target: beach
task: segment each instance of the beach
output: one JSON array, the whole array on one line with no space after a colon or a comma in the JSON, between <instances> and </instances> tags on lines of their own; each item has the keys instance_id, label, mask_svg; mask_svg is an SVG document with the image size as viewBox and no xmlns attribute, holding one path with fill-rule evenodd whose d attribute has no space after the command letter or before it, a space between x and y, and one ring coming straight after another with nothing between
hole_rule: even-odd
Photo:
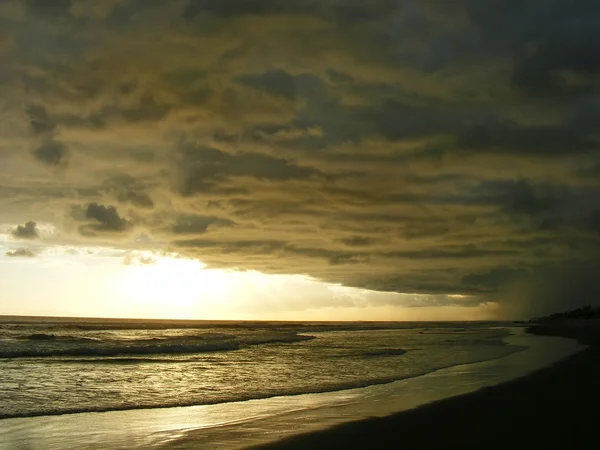
<instances>
[{"instance_id":1,"label":"beach","mask_svg":"<svg viewBox=\"0 0 600 450\"><path fill-rule=\"evenodd\" d=\"M600 327L597 321L583 322L562 322L537 325L529 329L530 333L575 338L590 347L555 364L518 379L463 395L443 400L389 416L348 423L325 430L293 437L270 444L253 447L256 450L327 449L331 448L354 449L387 449L391 448L428 449L485 449L494 448L585 449L598 448L597 420L600 389L598 382L600 375Z\"/></svg>"}]
</instances>

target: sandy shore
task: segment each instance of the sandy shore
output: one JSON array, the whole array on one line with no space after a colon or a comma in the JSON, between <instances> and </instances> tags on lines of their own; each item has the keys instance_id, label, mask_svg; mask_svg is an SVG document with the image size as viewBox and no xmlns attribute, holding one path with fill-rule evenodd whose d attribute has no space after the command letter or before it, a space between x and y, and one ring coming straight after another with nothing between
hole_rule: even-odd
<instances>
[{"instance_id":1,"label":"sandy shore","mask_svg":"<svg viewBox=\"0 0 600 450\"><path fill-rule=\"evenodd\" d=\"M596 321L550 323L531 327L531 333L575 338L591 347L556 364L519 379L464 395L443 400L383 418L376 418L343 424L326 430L293 437L254 449L388 449L395 448L418 449L488 449L492 448L577 449L600 448L600 434L598 427L600 396L600 322Z\"/></svg>"}]
</instances>

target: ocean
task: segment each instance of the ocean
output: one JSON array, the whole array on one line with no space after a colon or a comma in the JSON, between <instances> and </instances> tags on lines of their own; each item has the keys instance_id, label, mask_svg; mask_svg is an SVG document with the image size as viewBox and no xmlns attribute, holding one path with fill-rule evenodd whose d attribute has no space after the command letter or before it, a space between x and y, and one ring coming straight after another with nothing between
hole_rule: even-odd
<instances>
[{"instance_id":1,"label":"ocean","mask_svg":"<svg viewBox=\"0 0 600 450\"><path fill-rule=\"evenodd\" d=\"M66 415L82 417L87 413L139 410L166 411L170 408L211 405L226 416L219 423L232 423L243 408L224 414L229 405L274 405L272 399L277 399L277 415L304 407L297 404L310 397L310 404L330 407L348 402L347 392L368 392L376 386L423 378L435 373L484 362L499 361L529 350L528 339L545 339L537 337L510 340L517 332L504 324L490 323L292 323L266 322L196 322L192 323L63 320L59 322L0 323L0 440L25 443L18 436L23 424L48 423L45 418ZM511 374L526 370L511 363ZM182 428L193 429L197 424L193 421ZM133 448L136 444L129 441L123 448ZM427 389L437 390L435 383L429 383ZM31 442L22 448L37 448ZM103 441L107 448L119 448ZM454 377L452 384L461 385ZM395 395L388 391L386 398Z\"/></svg>"}]
</instances>

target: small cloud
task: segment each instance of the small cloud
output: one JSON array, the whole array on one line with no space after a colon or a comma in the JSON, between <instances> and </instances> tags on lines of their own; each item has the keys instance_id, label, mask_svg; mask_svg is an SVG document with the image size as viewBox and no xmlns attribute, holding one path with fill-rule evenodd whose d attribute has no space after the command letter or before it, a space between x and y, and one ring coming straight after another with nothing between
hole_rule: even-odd
<instances>
[{"instance_id":1,"label":"small cloud","mask_svg":"<svg viewBox=\"0 0 600 450\"><path fill-rule=\"evenodd\" d=\"M58 141L50 140L42 145L33 152L33 156L40 162L50 166L58 166L66 162L68 151L66 145Z\"/></svg>"},{"instance_id":2,"label":"small cloud","mask_svg":"<svg viewBox=\"0 0 600 450\"><path fill-rule=\"evenodd\" d=\"M6 252L6 256L11 257L16 257L33 258L36 256L30 249L24 248L18 248L18 249Z\"/></svg>"},{"instance_id":3,"label":"small cloud","mask_svg":"<svg viewBox=\"0 0 600 450\"><path fill-rule=\"evenodd\" d=\"M16 229L14 229L11 233L15 238L24 239L34 239L39 238L39 232L36 225L36 222L32 221L28 221L24 226L18 225Z\"/></svg>"},{"instance_id":4,"label":"small cloud","mask_svg":"<svg viewBox=\"0 0 600 450\"><path fill-rule=\"evenodd\" d=\"M131 224L130 222L119 215L115 207L111 206L106 206L95 203L90 203L85 211L84 219L92 219L98 222L80 227L80 234L88 236L93 236L95 231L102 232L122 232L130 228ZM79 210L75 209L72 216L77 219Z\"/></svg>"}]
</instances>

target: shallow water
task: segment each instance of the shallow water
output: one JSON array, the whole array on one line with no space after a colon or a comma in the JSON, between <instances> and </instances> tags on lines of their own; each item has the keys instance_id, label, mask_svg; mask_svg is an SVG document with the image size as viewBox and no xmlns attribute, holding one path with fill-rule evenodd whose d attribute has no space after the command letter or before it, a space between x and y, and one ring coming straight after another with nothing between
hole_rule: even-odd
<instances>
[{"instance_id":1,"label":"shallow water","mask_svg":"<svg viewBox=\"0 0 600 450\"><path fill-rule=\"evenodd\" d=\"M502 357L521 350L520 346L506 344L502 339L508 335L506 329L486 324L397 324L323 324L235 323L219 326L208 324L182 329L119 328L112 325L83 325L79 323L0 325L0 418L190 405L212 404L285 395L333 391L377 384L418 376L446 367Z\"/></svg>"},{"instance_id":2,"label":"shallow water","mask_svg":"<svg viewBox=\"0 0 600 450\"><path fill-rule=\"evenodd\" d=\"M432 401L468 392L515 378L552 363L583 348L573 340L527 335L517 328L514 335L505 339L511 346L528 349L501 358L482 362L455 366L430 372L425 375L385 384L318 394L306 394L209 405L100 413L88 413L0 420L0 449L50 450L68 448L110 449L143 448L208 448L212 445L225 449L243 448L250 445L275 440L288 435L305 432L342 422L366 417L385 415Z\"/></svg>"}]
</instances>

